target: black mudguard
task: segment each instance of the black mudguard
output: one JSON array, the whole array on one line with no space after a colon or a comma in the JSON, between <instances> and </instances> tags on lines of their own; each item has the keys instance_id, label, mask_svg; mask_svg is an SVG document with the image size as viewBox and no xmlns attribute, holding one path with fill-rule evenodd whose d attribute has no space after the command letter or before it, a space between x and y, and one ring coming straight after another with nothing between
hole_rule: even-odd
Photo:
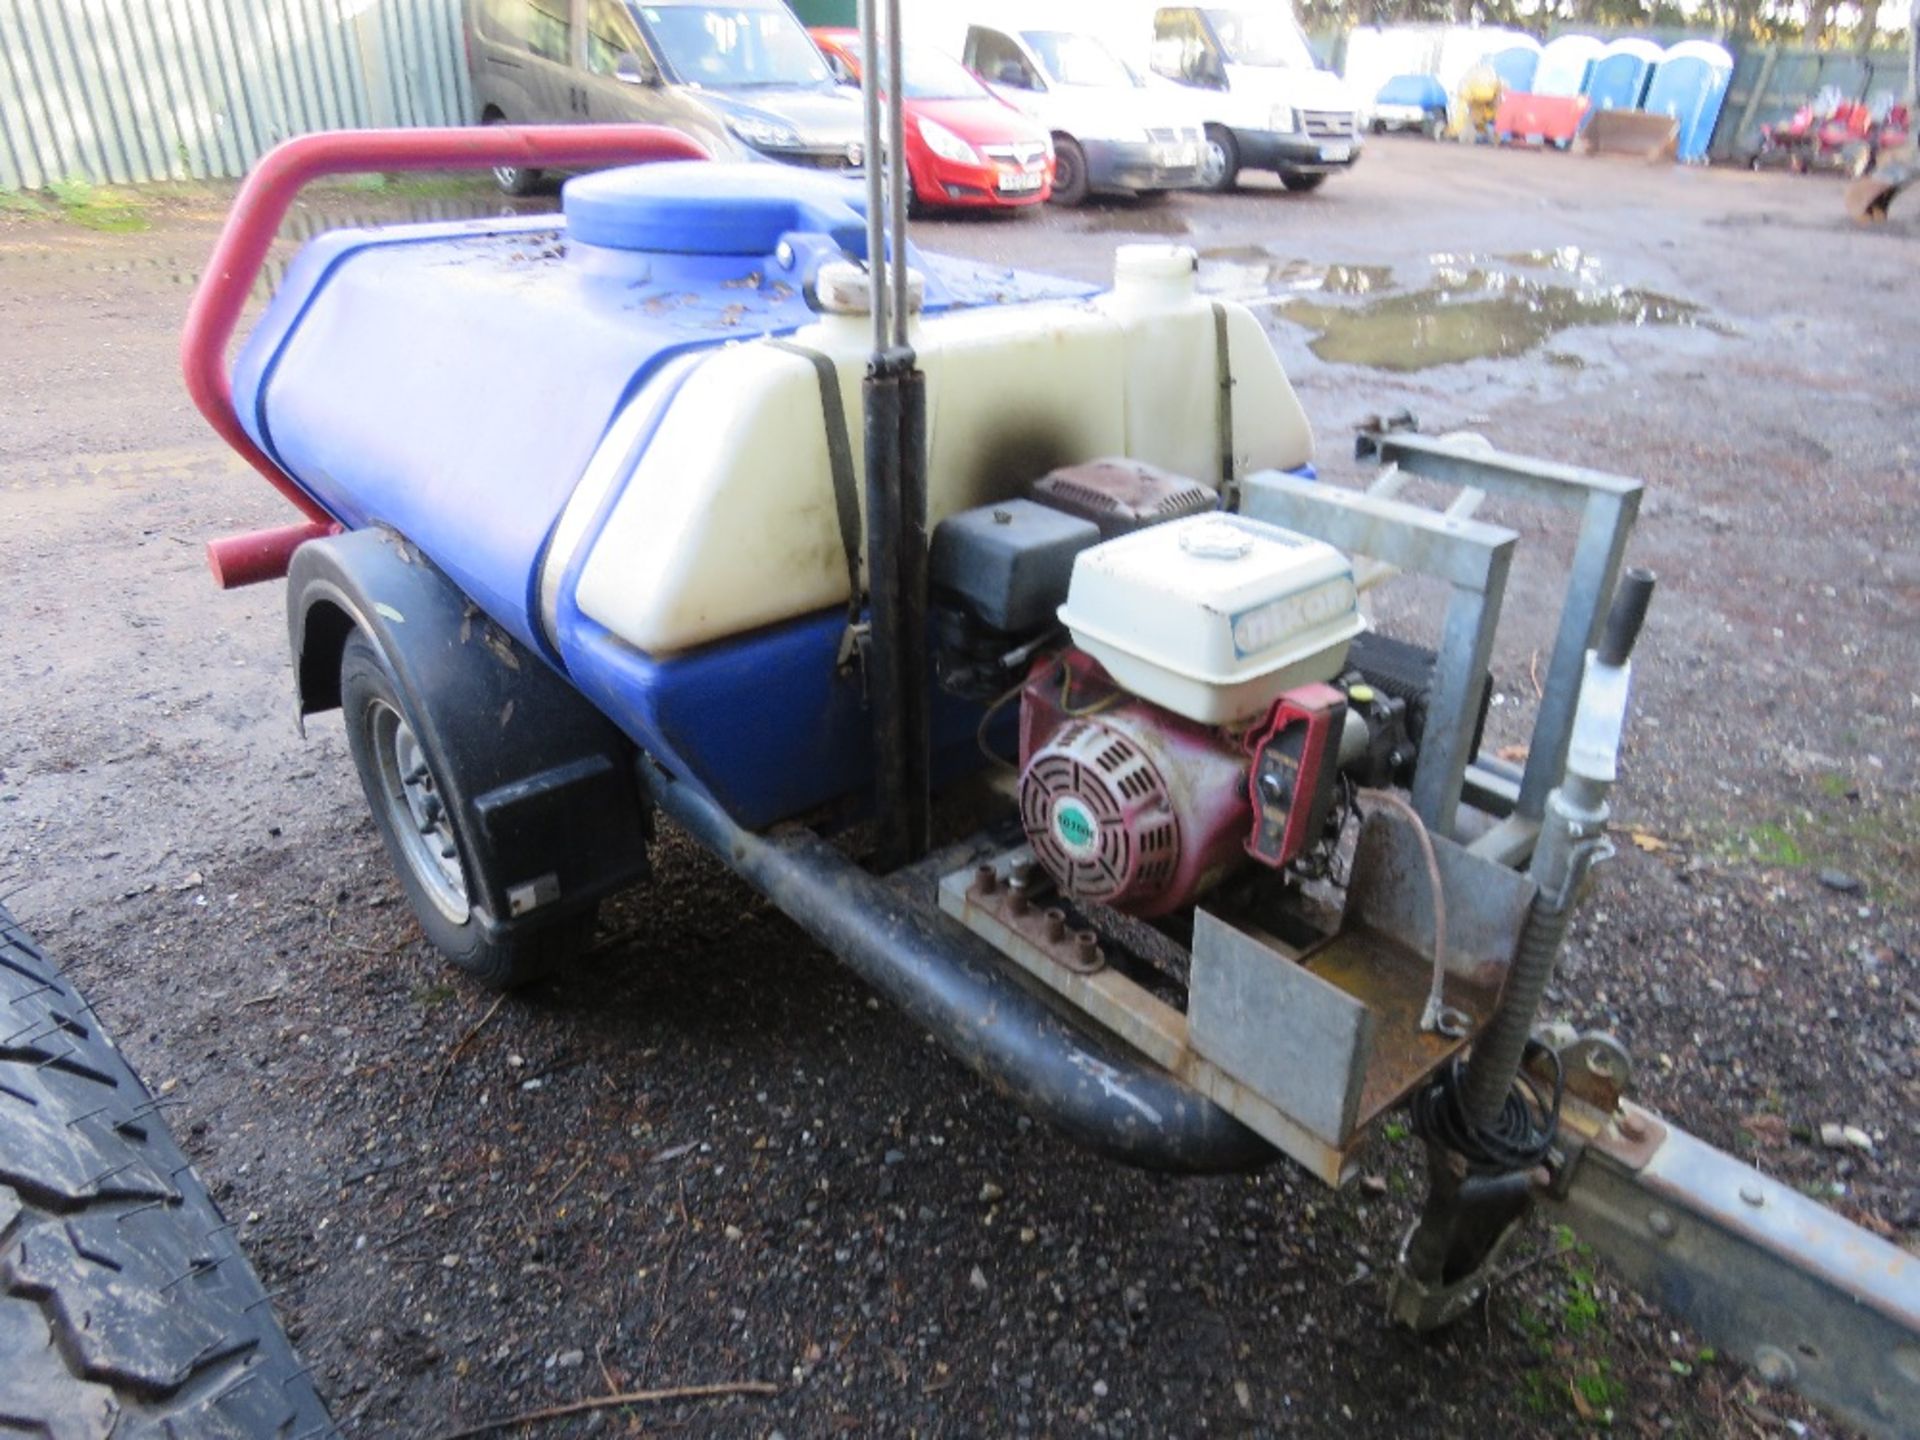
<instances>
[{"instance_id":1,"label":"black mudguard","mask_svg":"<svg viewBox=\"0 0 1920 1440\"><path fill-rule=\"evenodd\" d=\"M392 531L371 528L304 544L295 552L288 575L288 618L301 717L339 707L341 651L353 629L364 631L388 657L428 752L444 760L444 799L458 809L474 847L473 905L488 930L543 922L644 877L651 810L635 779L634 744L543 660L494 623L416 548Z\"/></svg>"}]
</instances>

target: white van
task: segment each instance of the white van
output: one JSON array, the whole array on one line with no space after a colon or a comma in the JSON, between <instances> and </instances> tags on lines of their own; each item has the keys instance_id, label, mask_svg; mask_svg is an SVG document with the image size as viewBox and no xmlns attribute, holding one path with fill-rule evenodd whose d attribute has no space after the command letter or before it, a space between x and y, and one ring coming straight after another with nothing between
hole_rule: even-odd
<instances>
[{"instance_id":1,"label":"white van","mask_svg":"<svg viewBox=\"0 0 1920 1440\"><path fill-rule=\"evenodd\" d=\"M1210 151L1206 182L1218 190L1232 189L1242 169L1271 170L1292 191L1314 190L1329 174L1352 167L1362 151L1361 109L1341 79L1320 67L1288 5L1267 0L1263 4L1164 6L1153 12L1149 65L1155 75L1186 88L1198 106Z\"/></svg>"},{"instance_id":2,"label":"white van","mask_svg":"<svg viewBox=\"0 0 1920 1440\"><path fill-rule=\"evenodd\" d=\"M1189 115L1184 97L1163 94L1145 84L1102 39L1074 28L970 25L961 58L1001 98L1033 117L1051 133L1055 149L1054 201L1068 206L1082 202L1090 193L1150 194L1202 185L1206 147L1203 132Z\"/></svg>"}]
</instances>

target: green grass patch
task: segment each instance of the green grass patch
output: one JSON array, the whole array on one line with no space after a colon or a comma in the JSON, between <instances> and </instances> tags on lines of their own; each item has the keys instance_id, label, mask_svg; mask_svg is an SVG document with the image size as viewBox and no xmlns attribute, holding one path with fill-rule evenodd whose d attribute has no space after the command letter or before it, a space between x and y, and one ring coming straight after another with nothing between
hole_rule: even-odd
<instances>
[{"instance_id":1,"label":"green grass patch","mask_svg":"<svg viewBox=\"0 0 1920 1440\"><path fill-rule=\"evenodd\" d=\"M25 191L0 190L0 214L46 217L54 213L51 207L37 197Z\"/></svg>"},{"instance_id":2,"label":"green grass patch","mask_svg":"<svg viewBox=\"0 0 1920 1440\"><path fill-rule=\"evenodd\" d=\"M1806 865L1807 857L1800 844L1786 827L1777 823L1767 822L1756 826L1746 833L1748 851L1763 864L1780 868L1799 868Z\"/></svg>"},{"instance_id":3,"label":"green grass patch","mask_svg":"<svg viewBox=\"0 0 1920 1440\"><path fill-rule=\"evenodd\" d=\"M489 172L457 173L401 174L393 175L376 173L347 176L327 182L314 189L376 194L398 198L453 198L484 197L497 193Z\"/></svg>"},{"instance_id":4,"label":"green grass patch","mask_svg":"<svg viewBox=\"0 0 1920 1440\"><path fill-rule=\"evenodd\" d=\"M1601 1324L1602 1316L1600 1303L1595 1288L1593 1271L1579 1267L1570 1267L1568 1274L1568 1285L1561 1304L1561 1320L1563 1329L1568 1335L1578 1337L1590 1333Z\"/></svg>"},{"instance_id":5,"label":"green grass patch","mask_svg":"<svg viewBox=\"0 0 1920 1440\"><path fill-rule=\"evenodd\" d=\"M97 187L84 180L70 179L52 182L47 189L67 220L96 231L119 234L141 232L149 227L143 204L125 193Z\"/></svg>"},{"instance_id":6,"label":"green grass patch","mask_svg":"<svg viewBox=\"0 0 1920 1440\"><path fill-rule=\"evenodd\" d=\"M1582 1418L1589 1419L1601 1424L1610 1424L1615 1410L1624 1404L1628 1394L1625 1385L1610 1374L1605 1359L1595 1359L1590 1366L1570 1377L1571 1387L1590 1410L1590 1414L1583 1413Z\"/></svg>"},{"instance_id":7,"label":"green grass patch","mask_svg":"<svg viewBox=\"0 0 1920 1440\"><path fill-rule=\"evenodd\" d=\"M1701 837L1703 847L1725 861L1779 870L1839 869L1860 878L1869 896L1885 903L1920 903L1920 796L1882 791L1862 792L1850 776L1830 774L1812 780L1806 807L1764 820L1716 827Z\"/></svg>"}]
</instances>

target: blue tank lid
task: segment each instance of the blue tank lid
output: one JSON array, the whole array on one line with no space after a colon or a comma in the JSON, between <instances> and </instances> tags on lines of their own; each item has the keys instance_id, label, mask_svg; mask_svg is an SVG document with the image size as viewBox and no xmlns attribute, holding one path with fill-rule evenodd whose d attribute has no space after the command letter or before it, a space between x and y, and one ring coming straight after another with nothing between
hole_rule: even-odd
<instances>
[{"instance_id":1,"label":"blue tank lid","mask_svg":"<svg viewBox=\"0 0 1920 1440\"><path fill-rule=\"evenodd\" d=\"M795 232L853 237L864 233L863 211L855 206L862 197L856 182L775 163L722 163L689 161L656 163L601 171L570 180L563 188L563 208L573 240L619 250L701 255L763 256L773 251L784 234Z\"/></svg>"}]
</instances>

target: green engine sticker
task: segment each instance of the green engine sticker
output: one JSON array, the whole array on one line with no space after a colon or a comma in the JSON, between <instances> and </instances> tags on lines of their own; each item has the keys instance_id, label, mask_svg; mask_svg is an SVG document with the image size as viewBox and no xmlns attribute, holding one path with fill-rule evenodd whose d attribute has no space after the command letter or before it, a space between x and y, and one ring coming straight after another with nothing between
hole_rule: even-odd
<instances>
[{"instance_id":1,"label":"green engine sticker","mask_svg":"<svg viewBox=\"0 0 1920 1440\"><path fill-rule=\"evenodd\" d=\"M1082 855L1089 854L1096 849L1097 828L1093 817L1083 804L1074 799L1063 799L1056 803L1053 813L1053 828L1058 839L1071 852Z\"/></svg>"}]
</instances>

